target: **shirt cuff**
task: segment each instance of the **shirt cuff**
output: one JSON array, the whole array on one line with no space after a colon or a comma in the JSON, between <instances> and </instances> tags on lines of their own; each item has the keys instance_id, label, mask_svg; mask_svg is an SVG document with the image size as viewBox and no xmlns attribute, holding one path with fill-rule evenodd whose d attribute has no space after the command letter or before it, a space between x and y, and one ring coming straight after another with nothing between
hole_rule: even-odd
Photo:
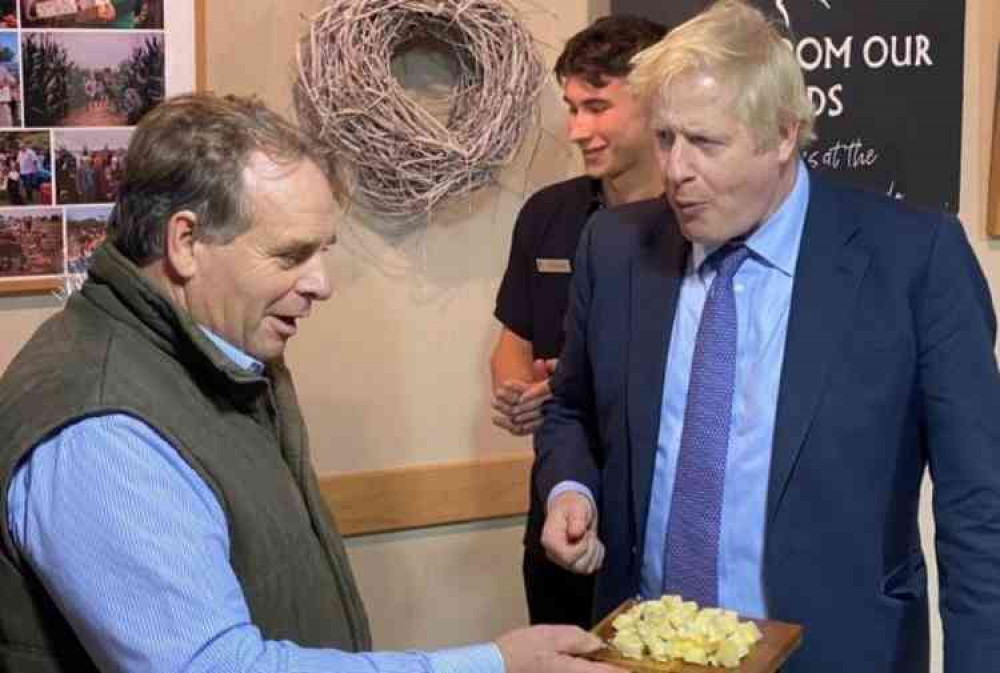
<instances>
[{"instance_id":1,"label":"shirt cuff","mask_svg":"<svg viewBox=\"0 0 1000 673\"><path fill-rule=\"evenodd\" d=\"M499 649L494 643L475 645L445 649L429 653L431 668L434 673L505 673L505 665Z\"/></svg>"},{"instance_id":2,"label":"shirt cuff","mask_svg":"<svg viewBox=\"0 0 1000 673\"><path fill-rule=\"evenodd\" d=\"M554 499L563 493L568 492L574 492L579 493L587 498L590 504L592 514L596 514L597 510L595 499L590 489L586 486L578 482L572 481L563 481L553 487L546 501L546 512Z\"/></svg>"}]
</instances>

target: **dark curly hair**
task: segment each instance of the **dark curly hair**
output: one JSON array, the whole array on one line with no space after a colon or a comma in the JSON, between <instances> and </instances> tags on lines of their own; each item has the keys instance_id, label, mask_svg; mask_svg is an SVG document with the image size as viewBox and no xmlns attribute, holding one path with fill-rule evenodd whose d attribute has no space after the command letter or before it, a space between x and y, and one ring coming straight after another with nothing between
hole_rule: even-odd
<instances>
[{"instance_id":1,"label":"dark curly hair","mask_svg":"<svg viewBox=\"0 0 1000 673\"><path fill-rule=\"evenodd\" d=\"M555 64L554 71L560 83L569 77L581 77L594 87L602 87L608 77L626 77L632 69L630 61L637 53L661 40L668 31L665 25L642 17L630 15L615 15L600 18L583 30L571 37Z\"/></svg>"}]
</instances>

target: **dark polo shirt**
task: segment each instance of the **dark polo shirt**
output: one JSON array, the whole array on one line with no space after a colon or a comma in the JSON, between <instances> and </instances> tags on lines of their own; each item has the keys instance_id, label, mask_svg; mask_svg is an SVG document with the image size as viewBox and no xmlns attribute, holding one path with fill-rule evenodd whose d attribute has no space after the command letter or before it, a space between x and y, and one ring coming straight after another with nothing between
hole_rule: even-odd
<instances>
[{"instance_id":1,"label":"dark polo shirt","mask_svg":"<svg viewBox=\"0 0 1000 673\"><path fill-rule=\"evenodd\" d=\"M602 206L600 181L587 177L579 177L546 187L530 197L519 213L514 230L508 264L498 293L494 316L510 330L532 344L535 358L558 358L564 339L563 321L566 308L573 261L580 236L590 215Z\"/></svg>"},{"instance_id":2,"label":"dark polo shirt","mask_svg":"<svg viewBox=\"0 0 1000 673\"><path fill-rule=\"evenodd\" d=\"M587 177L579 177L546 187L530 197L519 213L514 229L508 265L498 293L494 316L510 330L532 344L534 358L558 358L564 342L564 319L576 248L589 217L603 205L600 181ZM573 623L585 628L590 626L593 589L593 577L573 574L560 568L546 558L540 542L545 510L532 481L528 518L524 540L526 548L523 569L529 614L532 623Z\"/></svg>"}]
</instances>

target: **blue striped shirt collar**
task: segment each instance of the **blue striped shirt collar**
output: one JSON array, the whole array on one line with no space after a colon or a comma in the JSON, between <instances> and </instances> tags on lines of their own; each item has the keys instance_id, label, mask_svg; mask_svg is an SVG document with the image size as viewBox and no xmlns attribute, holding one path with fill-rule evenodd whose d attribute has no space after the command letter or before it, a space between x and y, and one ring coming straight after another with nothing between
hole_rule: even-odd
<instances>
[{"instance_id":1,"label":"blue striped shirt collar","mask_svg":"<svg viewBox=\"0 0 1000 673\"><path fill-rule=\"evenodd\" d=\"M764 263L777 269L789 277L793 276L809 201L810 183L808 172L803 161L799 159L796 166L796 179L791 191L779 207L747 240L746 244L756 258ZM692 243L691 270L700 270L704 261L718 246L709 247L698 243Z\"/></svg>"},{"instance_id":2,"label":"blue striped shirt collar","mask_svg":"<svg viewBox=\"0 0 1000 673\"><path fill-rule=\"evenodd\" d=\"M223 354L234 364L242 369L251 373L259 375L263 373L265 367L264 364L250 356L204 326L198 325L203 332Z\"/></svg>"}]
</instances>

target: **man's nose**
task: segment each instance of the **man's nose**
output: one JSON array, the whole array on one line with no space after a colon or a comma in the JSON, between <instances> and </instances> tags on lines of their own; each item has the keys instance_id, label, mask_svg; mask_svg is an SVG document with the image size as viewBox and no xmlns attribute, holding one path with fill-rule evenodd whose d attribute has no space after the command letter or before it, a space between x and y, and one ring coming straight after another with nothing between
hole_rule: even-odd
<instances>
[{"instance_id":1,"label":"man's nose","mask_svg":"<svg viewBox=\"0 0 1000 673\"><path fill-rule=\"evenodd\" d=\"M320 255L316 255L305 265L304 272L299 281L298 288L299 292L315 300L322 301L329 299L332 294L332 286L324 258Z\"/></svg>"},{"instance_id":2,"label":"man's nose","mask_svg":"<svg viewBox=\"0 0 1000 673\"><path fill-rule=\"evenodd\" d=\"M568 121L569 139L571 142L578 143L584 142L590 138L593 134L593 121L591 115L581 113L577 113L570 116Z\"/></svg>"},{"instance_id":3,"label":"man's nose","mask_svg":"<svg viewBox=\"0 0 1000 673\"><path fill-rule=\"evenodd\" d=\"M668 149L661 150L661 169L668 182L674 185L680 184L692 176L689 153L690 149L682 139L676 138Z\"/></svg>"}]
</instances>

